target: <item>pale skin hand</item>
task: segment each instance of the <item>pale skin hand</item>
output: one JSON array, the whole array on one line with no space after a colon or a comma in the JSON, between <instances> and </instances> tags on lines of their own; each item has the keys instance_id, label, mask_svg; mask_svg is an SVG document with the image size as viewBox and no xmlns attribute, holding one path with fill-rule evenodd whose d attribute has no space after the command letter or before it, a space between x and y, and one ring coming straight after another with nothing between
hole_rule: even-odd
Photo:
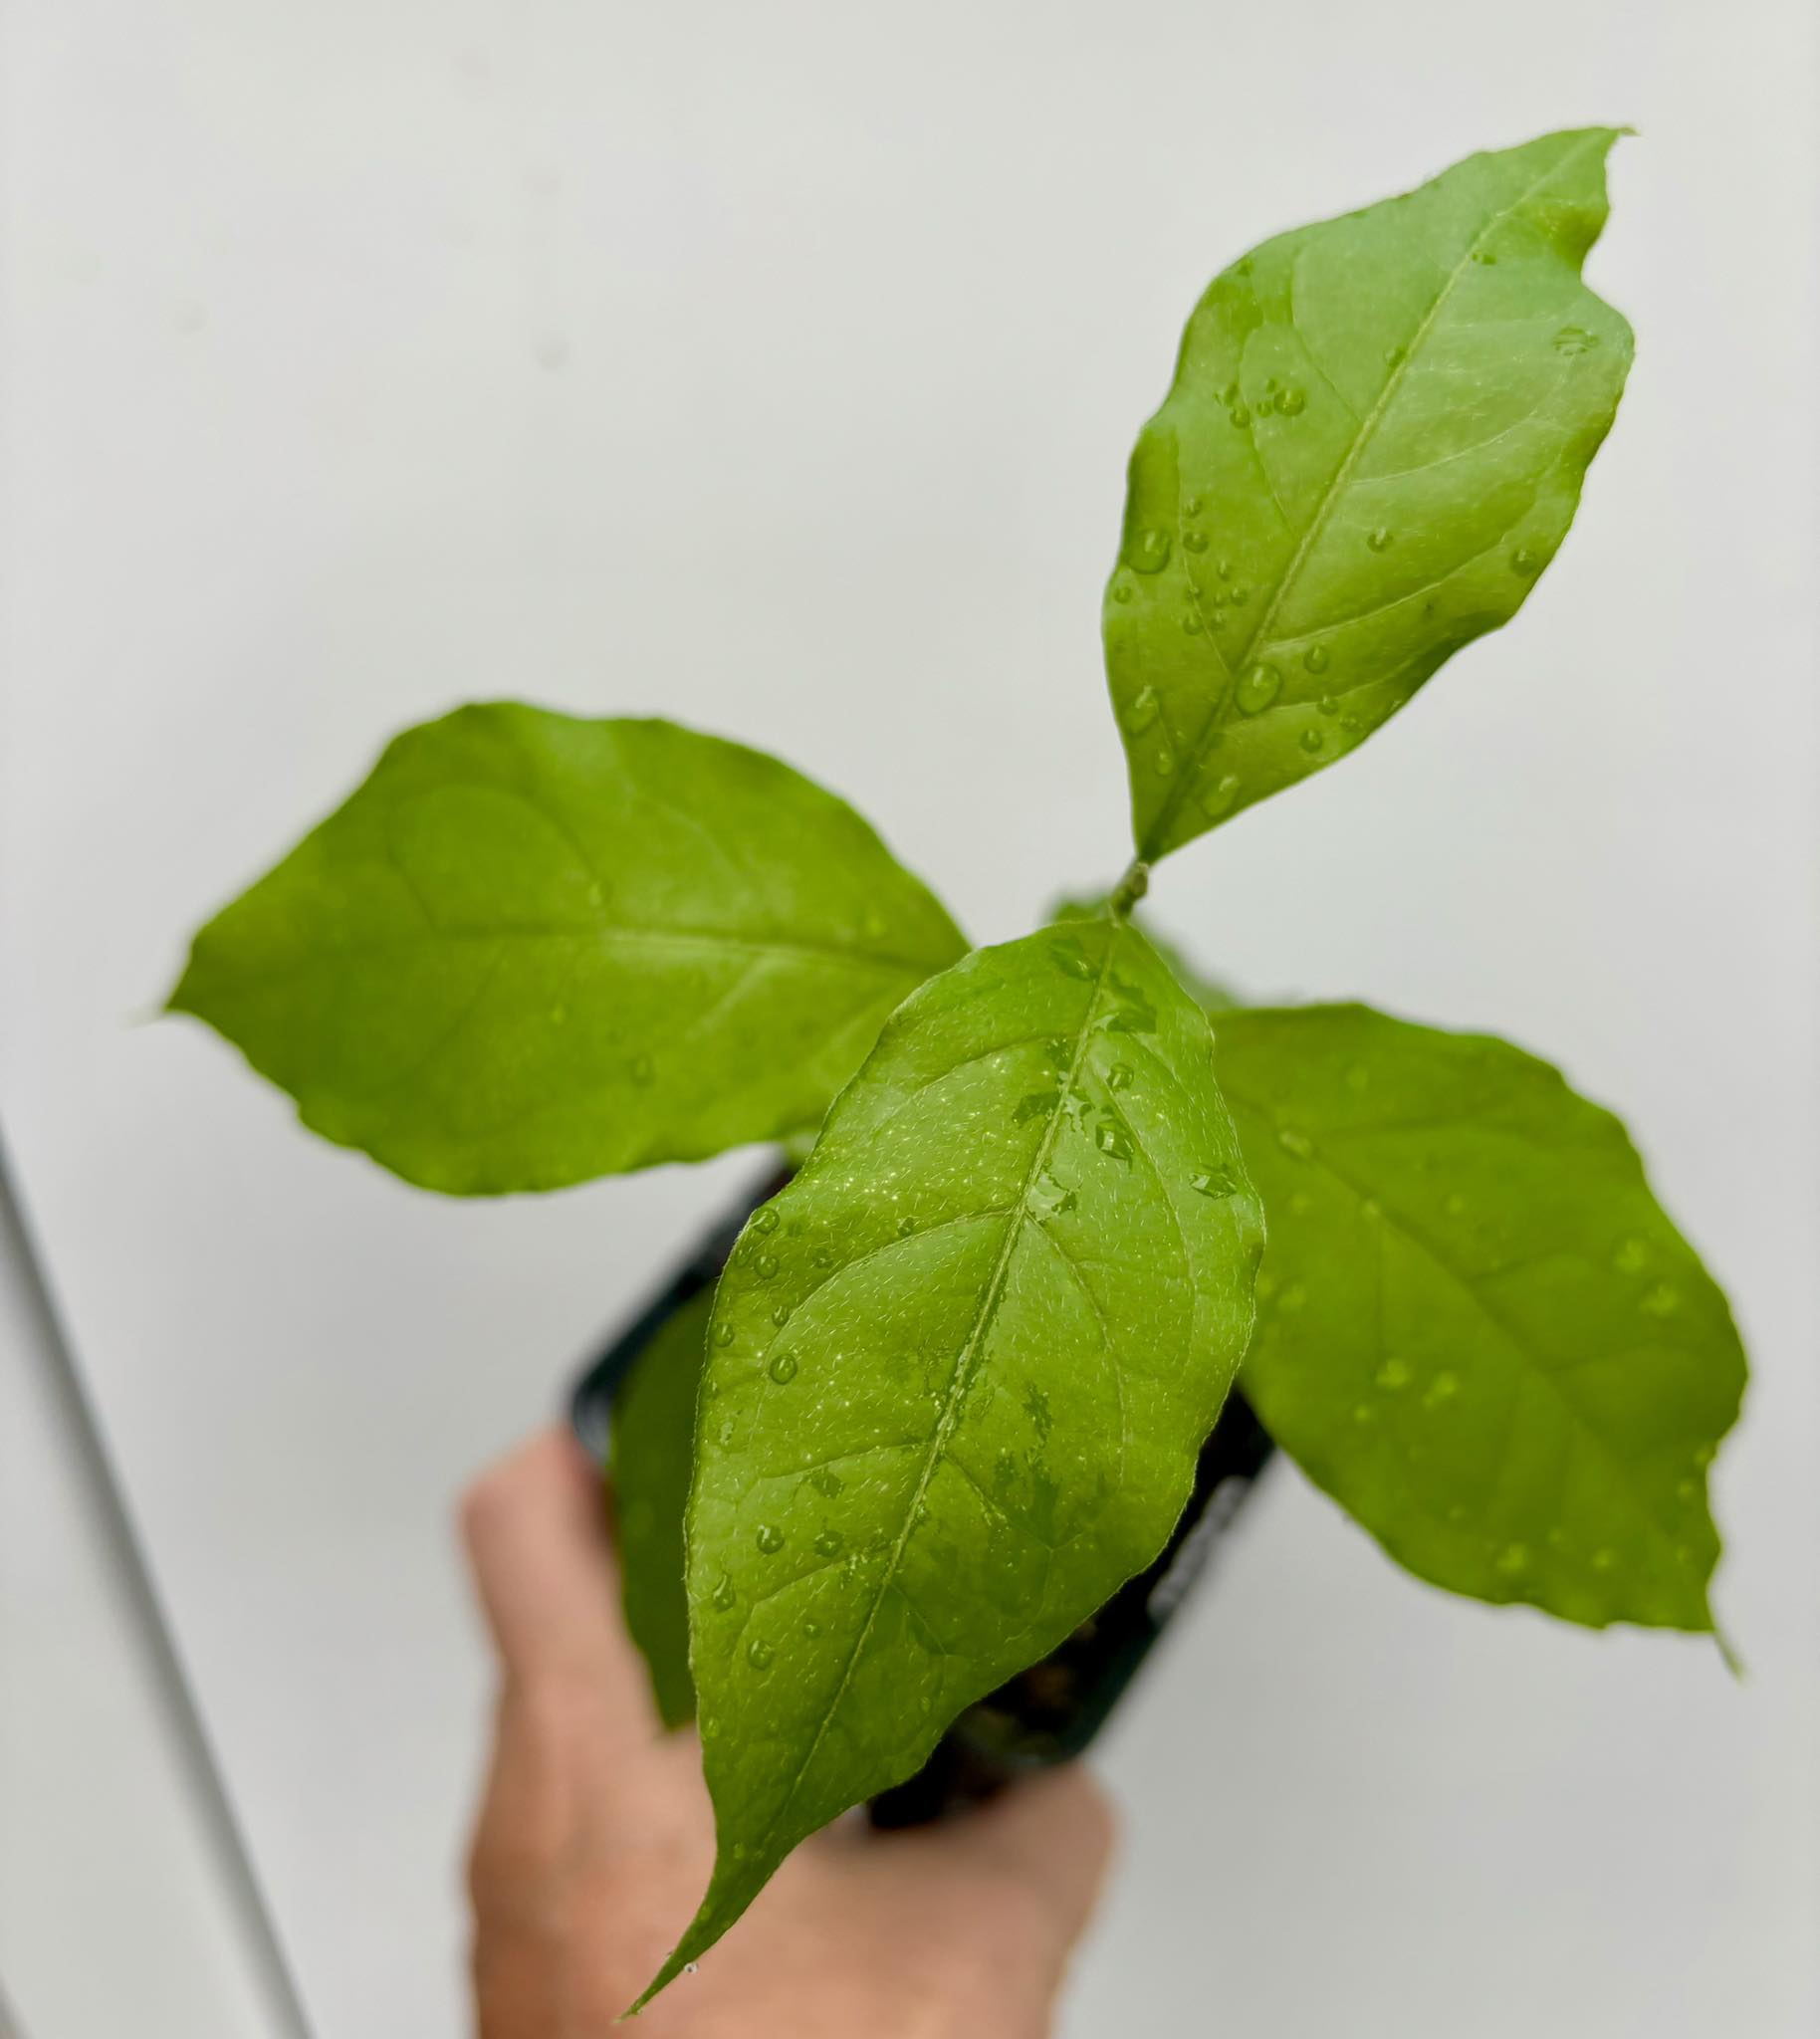
<instances>
[{"instance_id":1,"label":"pale skin hand","mask_svg":"<svg viewBox=\"0 0 1820 2039\"><path fill-rule=\"evenodd\" d=\"M593 1471L566 1433L543 1433L484 1474L465 1496L462 1521L469 1558L502 1669L492 1765L470 1855L474 1983L480 2039L597 2039L641 1991L691 1917L713 1866L713 1828L695 1735L660 1732L639 1662L620 1623L615 1563ZM1087 1923L1111 1848L1111 1818L1098 1788L1078 1765L1024 1783L990 1806L922 1830L878 1836L853 1817L816 1836L790 1859L739 1926L625 2030L638 2039L1042 2039L1072 1946Z\"/></svg>"}]
</instances>

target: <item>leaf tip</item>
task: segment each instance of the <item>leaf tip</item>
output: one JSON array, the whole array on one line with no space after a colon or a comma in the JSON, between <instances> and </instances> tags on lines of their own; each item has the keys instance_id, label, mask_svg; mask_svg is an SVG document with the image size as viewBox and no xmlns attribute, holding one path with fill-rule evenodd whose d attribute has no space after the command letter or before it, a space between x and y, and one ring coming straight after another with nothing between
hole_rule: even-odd
<instances>
[{"instance_id":1,"label":"leaf tip","mask_svg":"<svg viewBox=\"0 0 1820 2039\"><path fill-rule=\"evenodd\" d=\"M1748 1669L1735 1645L1714 1615L1710 1619L1710 1629L1715 1647L1724 1666L1736 1683L1743 1686L1749 1679Z\"/></svg>"}]
</instances>

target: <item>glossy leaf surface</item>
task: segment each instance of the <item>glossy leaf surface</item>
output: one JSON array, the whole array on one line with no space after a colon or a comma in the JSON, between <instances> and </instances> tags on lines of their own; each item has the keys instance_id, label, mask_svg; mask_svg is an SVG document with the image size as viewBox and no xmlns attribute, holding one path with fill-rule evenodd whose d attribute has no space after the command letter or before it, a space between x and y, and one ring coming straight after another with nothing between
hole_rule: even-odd
<instances>
[{"instance_id":1,"label":"glossy leaf surface","mask_svg":"<svg viewBox=\"0 0 1820 2039\"><path fill-rule=\"evenodd\" d=\"M462 1194L541 1190L668 1160L693 1159L815 1123L903 996L965 947L949 916L849 807L774 758L661 721L584 720L508 703L467 708L396 738L365 783L282 862L200 932L170 1006L208 1020L296 1099L306 1124L425 1187Z\"/></svg>"},{"instance_id":2,"label":"glossy leaf surface","mask_svg":"<svg viewBox=\"0 0 1820 2039\"><path fill-rule=\"evenodd\" d=\"M1160 1549L1189 1495L1197 1451L1218 1413L1248 1336L1259 1222L1212 1072L1210 1025L1139 934L1103 921L1073 924L970 955L895 1013L798 1177L752 1220L721 1283L709 1343L687 1534L692 1657L720 1856L703 1908L657 1986L726 1930L793 1846L842 1811L912 1773L961 1709L1051 1649Z\"/></svg>"},{"instance_id":3,"label":"glossy leaf surface","mask_svg":"<svg viewBox=\"0 0 1820 2039\"><path fill-rule=\"evenodd\" d=\"M1656 1201L1620 1122L1573 1092L1553 1068L1497 1039L1413 1025L1353 1005L1222 1015L1217 1065L1269 1220L1269 1243L1244 1388L1274 1439L1408 1569L1438 1584L1490 1602L1527 1601L1577 1623L1710 1628L1707 1585L1719 1548L1706 1503L1706 1468L1738 1409L1745 1361L1722 1294Z\"/></svg>"},{"instance_id":4,"label":"glossy leaf surface","mask_svg":"<svg viewBox=\"0 0 1820 2039\"><path fill-rule=\"evenodd\" d=\"M1580 282L1581 263L1606 219L1604 163L1615 129L1557 133L1508 151L1474 156L1410 194L1267 242L1215 280L1188 324L1173 387L1132 454L1121 554L1103 605L1109 683L1127 754L1138 854L1151 860L1341 757L1403 705L1455 650L1513 615L1568 531L1585 469L1611 423L1632 352L1627 323Z\"/></svg>"}]
</instances>

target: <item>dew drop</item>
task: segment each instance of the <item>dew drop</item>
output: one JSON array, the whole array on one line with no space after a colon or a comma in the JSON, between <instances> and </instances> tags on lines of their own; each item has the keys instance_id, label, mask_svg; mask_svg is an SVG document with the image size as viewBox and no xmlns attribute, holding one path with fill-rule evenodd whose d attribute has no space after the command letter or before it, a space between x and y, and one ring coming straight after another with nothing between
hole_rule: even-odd
<instances>
[{"instance_id":1,"label":"dew drop","mask_svg":"<svg viewBox=\"0 0 1820 2039\"><path fill-rule=\"evenodd\" d=\"M1172 750L1165 746L1159 748L1154 756L1153 767L1158 777L1165 778L1173 777L1176 767L1176 761Z\"/></svg>"},{"instance_id":2,"label":"dew drop","mask_svg":"<svg viewBox=\"0 0 1820 2039\"><path fill-rule=\"evenodd\" d=\"M1703 1445L1694 1453L1694 1463L1697 1468L1704 1469L1711 1464L1715 1456L1715 1449L1710 1445Z\"/></svg>"},{"instance_id":3,"label":"dew drop","mask_svg":"<svg viewBox=\"0 0 1820 2039\"><path fill-rule=\"evenodd\" d=\"M1380 1388L1394 1393L1409 1385L1414 1376L1409 1364L1401 1358L1393 1357L1386 1360L1375 1373L1375 1384Z\"/></svg>"},{"instance_id":4,"label":"dew drop","mask_svg":"<svg viewBox=\"0 0 1820 2039\"><path fill-rule=\"evenodd\" d=\"M779 1264L776 1254L766 1252L758 1255L754 1263L755 1270L760 1280L771 1280L778 1271Z\"/></svg>"},{"instance_id":5,"label":"dew drop","mask_svg":"<svg viewBox=\"0 0 1820 2039\"><path fill-rule=\"evenodd\" d=\"M1530 548L1523 547L1518 549L1511 555L1510 564L1513 571L1524 577L1533 577L1541 570L1542 561Z\"/></svg>"},{"instance_id":6,"label":"dew drop","mask_svg":"<svg viewBox=\"0 0 1820 2039\"><path fill-rule=\"evenodd\" d=\"M1339 712L1339 697L1329 694L1320 697L1316 704L1317 712L1324 717L1333 717Z\"/></svg>"},{"instance_id":7,"label":"dew drop","mask_svg":"<svg viewBox=\"0 0 1820 2039\"><path fill-rule=\"evenodd\" d=\"M821 1531L814 1539L813 1548L822 1557L831 1559L839 1555L844 1547L844 1537L839 1531L829 1528Z\"/></svg>"},{"instance_id":8,"label":"dew drop","mask_svg":"<svg viewBox=\"0 0 1820 2039\"><path fill-rule=\"evenodd\" d=\"M1111 591L1114 600L1122 604L1129 603L1133 596L1133 587L1130 581L1122 578L1115 581Z\"/></svg>"},{"instance_id":9,"label":"dew drop","mask_svg":"<svg viewBox=\"0 0 1820 2039\"><path fill-rule=\"evenodd\" d=\"M1528 1547L1520 1542L1513 1542L1504 1546L1495 1558L1495 1569L1507 1578L1517 1576L1527 1569L1529 1558Z\"/></svg>"},{"instance_id":10,"label":"dew drop","mask_svg":"<svg viewBox=\"0 0 1820 2039\"><path fill-rule=\"evenodd\" d=\"M1592 350L1599 345L1598 337L1583 328L1571 325L1558 330L1552 340L1553 350L1559 354L1570 356L1576 356Z\"/></svg>"},{"instance_id":11,"label":"dew drop","mask_svg":"<svg viewBox=\"0 0 1820 2039\"><path fill-rule=\"evenodd\" d=\"M771 1320L775 1326L782 1328L789 1321L791 1314L791 1305L786 1301L780 1300L774 1307L771 1314Z\"/></svg>"},{"instance_id":12,"label":"dew drop","mask_svg":"<svg viewBox=\"0 0 1820 2039\"><path fill-rule=\"evenodd\" d=\"M1296 416L1305 408L1305 392L1297 385L1289 385L1283 389L1277 399L1277 409L1283 416Z\"/></svg>"},{"instance_id":13,"label":"dew drop","mask_svg":"<svg viewBox=\"0 0 1820 2039\"><path fill-rule=\"evenodd\" d=\"M1623 1240L1615 1249L1612 1256L1612 1263L1617 1272L1634 1275L1643 1271L1648 1261L1648 1249L1644 1241L1638 1238L1632 1237Z\"/></svg>"},{"instance_id":14,"label":"dew drop","mask_svg":"<svg viewBox=\"0 0 1820 2039\"><path fill-rule=\"evenodd\" d=\"M793 1354L785 1352L776 1355L768 1365L767 1371L771 1380L780 1385L787 1385L796 1378L798 1371L798 1362Z\"/></svg>"},{"instance_id":15,"label":"dew drop","mask_svg":"<svg viewBox=\"0 0 1820 2039\"><path fill-rule=\"evenodd\" d=\"M1234 566L1231 560L1223 558L1216 563L1216 573L1224 580L1231 580L1234 572Z\"/></svg>"},{"instance_id":16,"label":"dew drop","mask_svg":"<svg viewBox=\"0 0 1820 2039\"><path fill-rule=\"evenodd\" d=\"M1423 1398L1425 1407L1432 1408L1438 1407L1453 1399L1458 1394L1460 1385L1458 1377L1453 1371L1444 1369L1436 1374Z\"/></svg>"},{"instance_id":17,"label":"dew drop","mask_svg":"<svg viewBox=\"0 0 1820 2039\"><path fill-rule=\"evenodd\" d=\"M1154 687L1146 685L1126 703L1120 717L1121 725L1129 734L1140 735L1154 724L1160 711L1159 697Z\"/></svg>"},{"instance_id":18,"label":"dew drop","mask_svg":"<svg viewBox=\"0 0 1820 2039\"><path fill-rule=\"evenodd\" d=\"M1080 943L1072 938L1050 943L1047 951L1050 961L1066 975L1082 981L1090 980L1095 975L1093 963Z\"/></svg>"},{"instance_id":19,"label":"dew drop","mask_svg":"<svg viewBox=\"0 0 1820 2039\"><path fill-rule=\"evenodd\" d=\"M1243 429L1249 427L1251 421L1250 410L1243 403L1234 405L1230 413L1231 422L1237 428Z\"/></svg>"},{"instance_id":20,"label":"dew drop","mask_svg":"<svg viewBox=\"0 0 1820 2039\"><path fill-rule=\"evenodd\" d=\"M1303 666L1311 673L1318 674L1327 670L1330 663L1330 651L1324 644L1317 643L1308 646L1303 655Z\"/></svg>"},{"instance_id":21,"label":"dew drop","mask_svg":"<svg viewBox=\"0 0 1820 2039\"><path fill-rule=\"evenodd\" d=\"M907 1214L898 1220L896 1228L897 1237L901 1239L910 1239L916 1232L917 1228L915 1218Z\"/></svg>"},{"instance_id":22,"label":"dew drop","mask_svg":"<svg viewBox=\"0 0 1820 2039\"><path fill-rule=\"evenodd\" d=\"M784 1548L786 1541L784 1531L774 1525L766 1524L758 1529L756 1536L757 1547L762 1554L769 1555L775 1554Z\"/></svg>"},{"instance_id":23,"label":"dew drop","mask_svg":"<svg viewBox=\"0 0 1820 2039\"><path fill-rule=\"evenodd\" d=\"M1230 592L1230 599L1235 606L1242 606L1250 600L1251 590L1248 583L1241 582L1235 585Z\"/></svg>"},{"instance_id":24,"label":"dew drop","mask_svg":"<svg viewBox=\"0 0 1820 2039\"><path fill-rule=\"evenodd\" d=\"M1274 702L1281 690L1281 673L1275 666L1264 661L1251 666L1236 683L1235 697L1238 707L1245 715L1256 715L1266 709Z\"/></svg>"},{"instance_id":25,"label":"dew drop","mask_svg":"<svg viewBox=\"0 0 1820 2039\"><path fill-rule=\"evenodd\" d=\"M1226 1169L1210 1169L1191 1174L1190 1185L1198 1194L1215 1199L1223 1199L1233 1195L1236 1188L1235 1178Z\"/></svg>"},{"instance_id":26,"label":"dew drop","mask_svg":"<svg viewBox=\"0 0 1820 2039\"><path fill-rule=\"evenodd\" d=\"M1679 1309L1681 1300L1679 1292L1669 1283L1658 1283L1647 1292L1642 1300L1641 1306L1645 1313L1659 1319L1670 1317Z\"/></svg>"},{"instance_id":27,"label":"dew drop","mask_svg":"<svg viewBox=\"0 0 1820 2039\"><path fill-rule=\"evenodd\" d=\"M1208 545L1208 540L1205 534L1197 530L1184 532L1183 542L1185 548L1188 552L1198 555L1206 552Z\"/></svg>"},{"instance_id":28,"label":"dew drop","mask_svg":"<svg viewBox=\"0 0 1820 2039\"><path fill-rule=\"evenodd\" d=\"M804 1637L812 1641L820 1637L823 1632L822 1625L813 1619L803 1621L801 1625L801 1632Z\"/></svg>"},{"instance_id":29,"label":"dew drop","mask_svg":"<svg viewBox=\"0 0 1820 2039\"><path fill-rule=\"evenodd\" d=\"M1483 266L1496 266L1498 258L1495 253L1483 249L1475 251L1472 258L1475 263Z\"/></svg>"},{"instance_id":30,"label":"dew drop","mask_svg":"<svg viewBox=\"0 0 1820 2039\"><path fill-rule=\"evenodd\" d=\"M811 1257L812 1263L819 1268L825 1268L831 1265L833 1260L833 1254L830 1248L825 1246L818 1246L812 1250Z\"/></svg>"},{"instance_id":31,"label":"dew drop","mask_svg":"<svg viewBox=\"0 0 1820 2039\"><path fill-rule=\"evenodd\" d=\"M733 1343L735 1334L732 1324L725 1319L716 1325L714 1339L716 1345L725 1348Z\"/></svg>"},{"instance_id":32,"label":"dew drop","mask_svg":"<svg viewBox=\"0 0 1820 2039\"><path fill-rule=\"evenodd\" d=\"M751 1229L755 1235L765 1236L775 1232L780 1222L779 1214L774 1206L765 1206L752 1218Z\"/></svg>"},{"instance_id":33,"label":"dew drop","mask_svg":"<svg viewBox=\"0 0 1820 2039\"><path fill-rule=\"evenodd\" d=\"M1137 533L1128 553L1129 563L1135 571L1148 574L1157 572L1167 564L1172 550L1172 541L1168 532L1159 528L1146 528Z\"/></svg>"},{"instance_id":34,"label":"dew drop","mask_svg":"<svg viewBox=\"0 0 1820 2039\"><path fill-rule=\"evenodd\" d=\"M1277 1137L1279 1146L1296 1159L1307 1159L1313 1151L1313 1143L1306 1133L1291 1127L1280 1128Z\"/></svg>"},{"instance_id":35,"label":"dew drop","mask_svg":"<svg viewBox=\"0 0 1820 2039\"><path fill-rule=\"evenodd\" d=\"M749 1645L746 1653L748 1661L752 1668L760 1672L768 1671L774 1659L775 1654L771 1644L761 1638L755 1638Z\"/></svg>"},{"instance_id":36,"label":"dew drop","mask_svg":"<svg viewBox=\"0 0 1820 2039\"><path fill-rule=\"evenodd\" d=\"M1120 1091L1129 1087L1133 1080L1133 1072L1130 1066L1121 1062L1113 1065L1107 1073L1107 1083L1109 1090Z\"/></svg>"},{"instance_id":37,"label":"dew drop","mask_svg":"<svg viewBox=\"0 0 1820 2039\"><path fill-rule=\"evenodd\" d=\"M1218 819L1231 812L1237 801L1240 790L1240 782L1236 776L1226 775L1205 791L1200 797L1200 805L1210 819Z\"/></svg>"},{"instance_id":38,"label":"dew drop","mask_svg":"<svg viewBox=\"0 0 1820 2039\"><path fill-rule=\"evenodd\" d=\"M1385 350L1384 359L1387 365L1395 367L1401 364L1405 357L1406 350L1401 344L1394 344Z\"/></svg>"},{"instance_id":39,"label":"dew drop","mask_svg":"<svg viewBox=\"0 0 1820 2039\"><path fill-rule=\"evenodd\" d=\"M728 1612L736 1605L737 1597L736 1590L730 1577L724 1574L713 1590L711 1597L712 1604L717 1611Z\"/></svg>"},{"instance_id":40,"label":"dew drop","mask_svg":"<svg viewBox=\"0 0 1820 2039\"><path fill-rule=\"evenodd\" d=\"M1375 553L1381 553L1387 549L1393 541L1393 535L1387 527L1378 527L1368 534L1366 542L1369 549Z\"/></svg>"},{"instance_id":41,"label":"dew drop","mask_svg":"<svg viewBox=\"0 0 1820 2039\"><path fill-rule=\"evenodd\" d=\"M1183 615L1182 626L1184 633L1192 636L1200 634L1204 627L1203 620L1198 611L1191 609Z\"/></svg>"},{"instance_id":42,"label":"dew drop","mask_svg":"<svg viewBox=\"0 0 1820 2039\"><path fill-rule=\"evenodd\" d=\"M1096 1128L1095 1143L1100 1151L1117 1160L1128 1163L1132 1154L1131 1142L1122 1125L1112 1120L1105 1120Z\"/></svg>"},{"instance_id":43,"label":"dew drop","mask_svg":"<svg viewBox=\"0 0 1820 2039\"><path fill-rule=\"evenodd\" d=\"M1203 506L1202 500L1198 497L1191 497L1185 499L1182 505L1183 514L1188 517L1195 517L1201 513Z\"/></svg>"},{"instance_id":44,"label":"dew drop","mask_svg":"<svg viewBox=\"0 0 1820 2039\"><path fill-rule=\"evenodd\" d=\"M832 1498L842 1492L843 1482L839 1476L826 1468L821 1468L810 1475L810 1483L819 1492L826 1497Z\"/></svg>"},{"instance_id":45,"label":"dew drop","mask_svg":"<svg viewBox=\"0 0 1820 2039\"><path fill-rule=\"evenodd\" d=\"M1301 750L1311 755L1319 753L1324 746L1324 734L1317 728L1310 726L1303 729L1298 740Z\"/></svg>"},{"instance_id":46,"label":"dew drop","mask_svg":"<svg viewBox=\"0 0 1820 2039\"><path fill-rule=\"evenodd\" d=\"M735 1425L730 1421L721 1423L717 1435L719 1444L724 1448L732 1443L735 1433Z\"/></svg>"}]
</instances>

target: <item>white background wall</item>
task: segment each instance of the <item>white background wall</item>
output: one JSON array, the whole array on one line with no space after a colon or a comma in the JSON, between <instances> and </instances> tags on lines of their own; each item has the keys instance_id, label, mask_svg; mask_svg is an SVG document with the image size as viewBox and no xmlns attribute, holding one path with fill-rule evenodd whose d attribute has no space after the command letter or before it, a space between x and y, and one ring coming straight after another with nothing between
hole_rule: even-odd
<instances>
[{"instance_id":1,"label":"white background wall","mask_svg":"<svg viewBox=\"0 0 1820 2039\"><path fill-rule=\"evenodd\" d=\"M1568 1632L1417 1587L1286 1471L1105 1751L1129 1818L1123 1878L1078 1978L1067 2033L1804 2039L1820 2018L1815 1733L1820 1678L1815 1114L1815 42L1807 0L1314 0L1247 10L1196 0L1101 8L1022 0L638 6L583 0L12 0L3 81L4 1112L75 1338L320 2033L352 2039L460 2029L455 1848L478 1756L484 1678L444 1519L461 1475L547 1412L570 1363L751 1167L750 1158L503 1206L444 1206L297 1133L286 1108L195 1027L146 1022L192 925L344 792L390 730L459 699L511 693L581 711L659 711L769 746L849 794L984 940L1023 931L1058 886L1102 880L1122 863L1123 776L1099 675L1095 620L1131 437L1164 388L1181 321L1210 273L1265 233L1402 188L1470 149L1588 119L1632 120L1593 277L1639 328L1638 368L1571 541L1515 626L1472 650L1364 754L1175 859L1155 888L1158 917L1243 985L1365 996L1423 1019L1494 1026L1553 1057L1638 1127L1664 1197L1732 1288L1757 1364L1744 1426L1717 1466L1722 1610L1753 1671L1741 1688L1695 1642ZM10 1867L44 1843L0 1814ZM53 1706L34 1733L85 1732Z\"/></svg>"}]
</instances>

